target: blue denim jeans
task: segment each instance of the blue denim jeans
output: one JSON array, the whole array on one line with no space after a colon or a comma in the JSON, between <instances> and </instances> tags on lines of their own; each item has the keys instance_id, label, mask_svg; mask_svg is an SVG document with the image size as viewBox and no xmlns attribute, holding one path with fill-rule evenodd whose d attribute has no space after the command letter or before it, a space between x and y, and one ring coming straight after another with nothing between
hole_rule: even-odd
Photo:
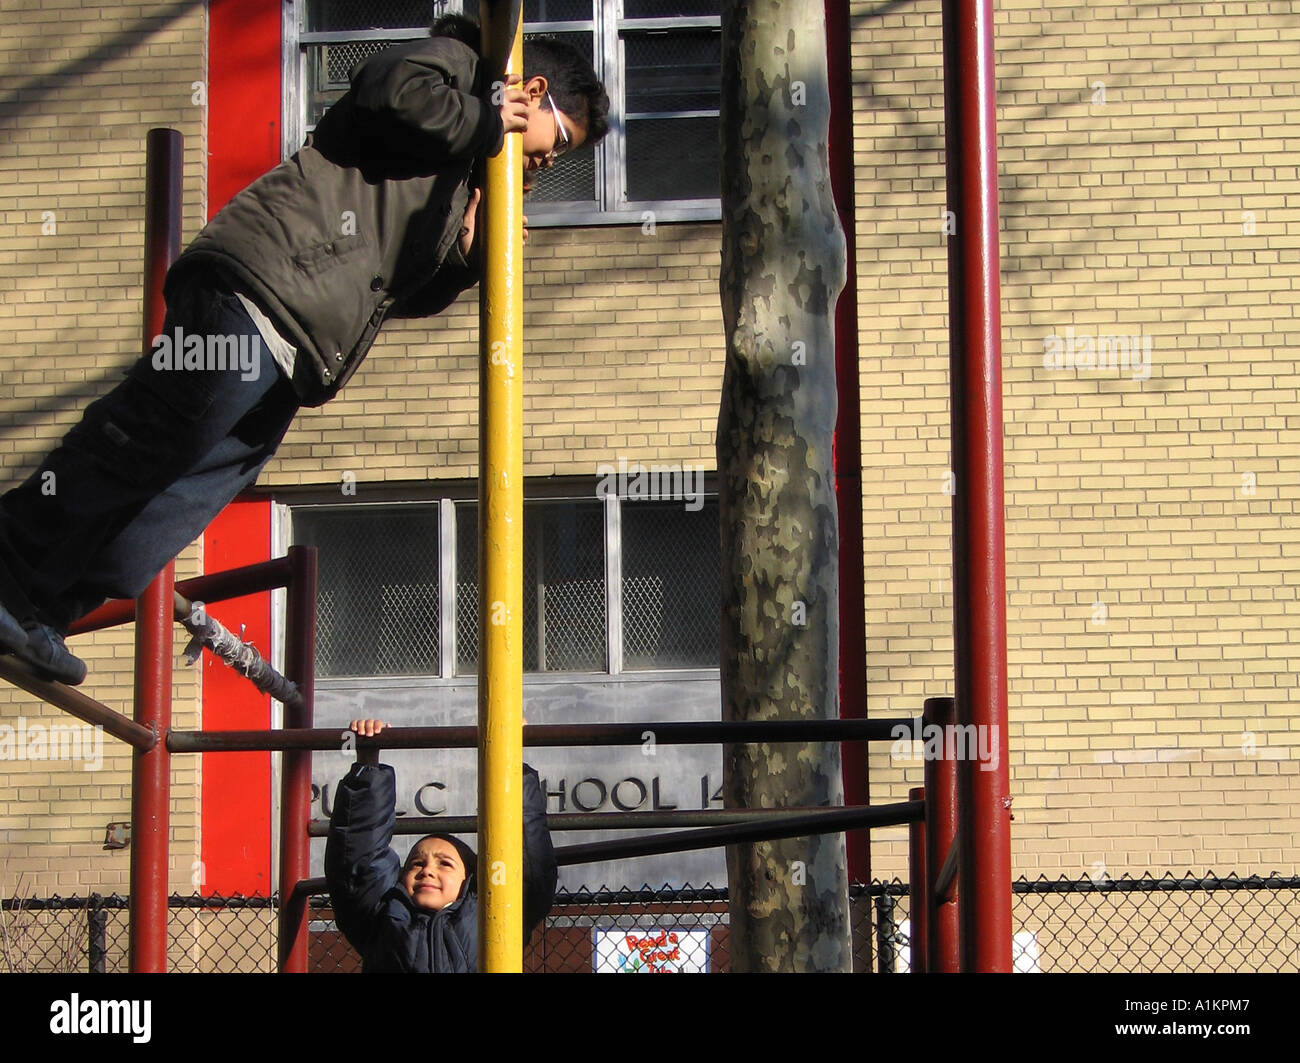
<instances>
[{"instance_id":1,"label":"blue denim jeans","mask_svg":"<svg viewBox=\"0 0 1300 1063\"><path fill-rule=\"evenodd\" d=\"M169 305L163 337L204 337L203 350L191 350L189 368L155 368L155 353L143 356L114 390L88 406L81 420L23 484L0 497L0 598L14 616L38 618L60 630L110 597L135 597L242 490L251 486L280 443L298 408L298 397L268 351L239 299L229 292L199 289ZM232 369L216 367L242 342L246 360Z\"/></svg>"}]
</instances>

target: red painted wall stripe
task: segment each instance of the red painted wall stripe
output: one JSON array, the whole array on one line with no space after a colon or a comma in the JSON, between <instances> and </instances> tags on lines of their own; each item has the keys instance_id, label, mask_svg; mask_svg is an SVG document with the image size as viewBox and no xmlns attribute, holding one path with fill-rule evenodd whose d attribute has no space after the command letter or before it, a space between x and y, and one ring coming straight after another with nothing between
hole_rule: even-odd
<instances>
[{"instance_id":1,"label":"red painted wall stripe","mask_svg":"<svg viewBox=\"0 0 1300 1063\"><path fill-rule=\"evenodd\" d=\"M281 73L282 61L281 4L276 0L210 0L210 16L208 106L208 206L210 218L240 190L279 163L281 150Z\"/></svg>"},{"instance_id":2,"label":"red painted wall stripe","mask_svg":"<svg viewBox=\"0 0 1300 1063\"><path fill-rule=\"evenodd\" d=\"M201 804L201 855L204 891L270 894L273 888L271 839L272 805L271 757L269 753L223 753L202 755ZM271 555L271 501L237 501L228 506L207 529L204 539L205 572L214 572L269 559ZM211 654L204 653L202 683L202 729L268 729L271 725L271 701ZM208 612L235 633L245 624L245 636L267 655L271 650L271 594L263 593L209 605Z\"/></svg>"},{"instance_id":3,"label":"red painted wall stripe","mask_svg":"<svg viewBox=\"0 0 1300 1063\"><path fill-rule=\"evenodd\" d=\"M208 132L207 200L210 218L240 190L279 163L281 147L281 4L276 0L211 0L209 9ZM270 893L274 886L271 841L272 784L269 753L203 755L200 798L201 844L200 889L222 893ZM204 536L204 571L210 573L271 558L271 502L237 500L211 524ZM209 655L204 656L202 685L202 728L270 728L270 700ZM271 596L265 593L214 605L210 613L235 631L246 624L246 635L268 654L271 648Z\"/></svg>"}]
</instances>

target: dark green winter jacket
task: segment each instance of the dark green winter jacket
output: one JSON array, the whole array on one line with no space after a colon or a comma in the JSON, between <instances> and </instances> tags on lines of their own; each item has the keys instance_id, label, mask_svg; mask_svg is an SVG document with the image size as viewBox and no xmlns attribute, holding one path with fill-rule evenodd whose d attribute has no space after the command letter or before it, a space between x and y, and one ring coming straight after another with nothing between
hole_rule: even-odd
<instances>
[{"instance_id":1,"label":"dark green winter jacket","mask_svg":"<svg viewBox=\"0 0 1300 1063\"><path fill-rule=\"evenodd\" d=\"M316 406L330 400L362 362L386 316L424 316L441 311L479 277L459 251L459 232L481 159L500 150L504 134L484 62L468 46L449 38L435 37L404 43L376 54L353 71L349 90L323 117L300 151L236 195L198 235L168 271L165 290L168 300L192 284L229 286L248 295L266 311L286 339L298 348L293 384L303 405Z\"/></svg>"}]
</instances>

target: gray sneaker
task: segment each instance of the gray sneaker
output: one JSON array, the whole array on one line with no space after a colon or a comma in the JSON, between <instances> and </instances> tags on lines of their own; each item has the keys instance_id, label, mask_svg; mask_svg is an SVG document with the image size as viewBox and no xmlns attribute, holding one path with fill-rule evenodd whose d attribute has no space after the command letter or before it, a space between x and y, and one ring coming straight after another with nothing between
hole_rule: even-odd
<instances>
[{"instance_id":1,"label":"gray sneaker","mask_svg":"<svg viewBox=\"0 0 1300 1063\"><path fill-rule=\"evenodd\" d=\"M71 685L78 685L83 682L87 671L85 664L67 649L63 636L53 629L34 620L29 620L24 625L28 641L22 650L15 651L18 658L27 662L44 675L56 681Z\"/></svg>"},{"instance_id":2,"label":"gray sneaker","mask_svg":"<svg viewBox=\"0 0 1300 1063\"><path fill-rule=\"evenodd\" d=\"M18 653L26 648L28 641L28 634L21 623L2 605L0 605L0 653Z\"/></svg>"}]
</instances>

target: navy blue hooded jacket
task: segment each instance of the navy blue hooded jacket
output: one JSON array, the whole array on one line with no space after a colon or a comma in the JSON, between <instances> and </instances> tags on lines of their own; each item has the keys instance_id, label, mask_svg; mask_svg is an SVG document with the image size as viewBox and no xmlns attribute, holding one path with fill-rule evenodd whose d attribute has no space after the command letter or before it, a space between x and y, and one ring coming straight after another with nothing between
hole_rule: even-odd
<instances>
[{"instance_id":1,"label":"navy blue hooded jacket","mask_svg":"<svg viewBox=\"0 0 1300 1063\"><path fill-rule=\"evenodd\" d=\"M338 927L362 957L364 972L463 973L477 970L477 881L474 868L470 868L458 899L437 912L416 906L400 880L402 864L390 846L395 824L395 774L392 766L355 764L341 782L335 798L325 856L325 870ZM536 771L525 764L523 784L524 814L524 873L523 894L525 940L551 909L557 880L557 863L546 825L545 802Z\"/></svg>"}]
</instances>

